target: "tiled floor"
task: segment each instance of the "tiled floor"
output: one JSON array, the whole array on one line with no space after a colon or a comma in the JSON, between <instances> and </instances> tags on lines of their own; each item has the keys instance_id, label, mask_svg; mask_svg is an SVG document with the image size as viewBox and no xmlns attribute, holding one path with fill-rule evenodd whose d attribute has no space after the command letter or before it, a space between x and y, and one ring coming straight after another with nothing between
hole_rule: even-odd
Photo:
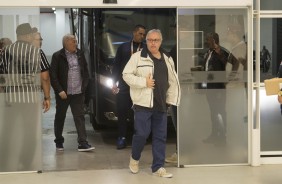
<instances>
[{"instance_id":1,"label":"tiled floor","mask_svg":"<svg viewBox=\"0 0 282 184\"><path fill-rule=\"evenodd\" d=\"M200 167L178 168L170 164L166 164L167 170L175 175L170 179L156 177L151 174L150 166L151 160L151 147L150 143L147 144L141 158L140 165L141 171L137 174L131 174L128 168L128 163L130 152L130 147L122 150L116 150L115 144L116 136L116 132L115 128L110 128L100 131L94 132L89 122L89 117L86 116L88 137L89 143L97 148L92 152L87 152L83 153L77 151L76 134L71 114L68 113L64 130L65 144L65 148L64 152L56 152L54 142L53 127L54 109L52 108L48 114L44 114L43 119L43 173L10 173L0 174L0 184L16 184L20 183L37 184L71 184L84 183L107 184L123 184L127 183L134 184L142 183L163 184L202 184L206 183L213 184L281 184L282 180L281 169L282 171L282 165L263 165L259 167L243 166L207 167ZM167 150L167 154L173 153L175 149L175 133L169 132L168 137Z\"/></svg>"},{"instance_id":2,"label":"tiled floor","mask_svg":"<svg viewBox=\"0 0 282 184\"><path fill-rule=\"evenodd\" d=\"M137 174L131 174L127 168L119 169L108 169L90 170L72 171L50 172L44 172L41 174L34 173L22 174L14 174L0 175L0 181L4 184L18 184L22 183L35 184L77 184L86 183L109 184L137 184L141 183L158 184L206 184L204 183L213 184L281 184L282 178L281 172L282 166L280 165L269 165L260 167L240 166L216 167L204 167L182 168L178 168L172 167L167 169L174 174L173 178L161 178L151 175L150 169L142 167L140 172Z\"/></svg>"}]
</instances>

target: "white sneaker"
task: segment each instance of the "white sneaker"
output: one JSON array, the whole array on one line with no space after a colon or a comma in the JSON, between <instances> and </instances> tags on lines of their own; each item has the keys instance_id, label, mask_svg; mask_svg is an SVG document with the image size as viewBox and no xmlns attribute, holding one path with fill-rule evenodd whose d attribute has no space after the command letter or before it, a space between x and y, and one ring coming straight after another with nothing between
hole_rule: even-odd
<instances>
[{"instance_id":1,"label":"white sneaker","mask_svg":"<svg viewBox=\"0 0 282 184\"><path fill-rule=\"evenodd\" d=\"M130 158L130 160L129 167L131 171L131 172L135 174L138 173L139 169L139 161L133 159L131 155Z\"/></svg>"},{"instance_id":2,"label":"white sneaker","mask_svg":"<svg viewBox=\"0 0 282 184\"><path fill-rule=\"evenodd\" d=\"M165 168L162 167L160 168L155 172L154 171L153 175L166 178L170 178L174 175L173 174L166 172Z\"/></svg>"},{"instance_id":3,"label":"white sneaker","mask_svg":"<svg viewBox=\"0 0 282 184\"><path fill-rule=\"evenodd\" d=\"M178 160L178 156L177 153L173 153L172 155L166 158L165 157L165 162L168 163L172 163L177 164Z\"/></svg>"}]
</instances>

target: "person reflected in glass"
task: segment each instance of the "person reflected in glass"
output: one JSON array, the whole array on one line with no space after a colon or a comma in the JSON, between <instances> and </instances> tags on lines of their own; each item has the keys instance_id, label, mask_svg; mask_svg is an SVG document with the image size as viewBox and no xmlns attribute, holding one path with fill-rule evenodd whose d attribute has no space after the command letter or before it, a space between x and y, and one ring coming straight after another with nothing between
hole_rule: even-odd
<instances>
[{"instance_id":1,"label":"person reflected in glass","mask_svg":"<svg viewBox=\"0 0 282 184\"><path fill-rule=\"evenodd\" d=\"M122 76L122 72L125 66L133 53L140 51L146 46L143 42L145 38L145 27L142 25L136 25L133 30L132 34L133 36L131 40L120 45L116 53L112 73L113 85L112 89L112 93L116 95L116 104L118 119L118 136L116 145L117 149L122 149L126 148L127 144L126 140L128 127L128 119L132 119L133 114L132 107L132 102L129 91L129 87L123 79Z\"/></svg>"},{"instance_id":2,"label":"person reflected in glass","mask_svg":"<svg viewBox=\"0 0 282 184\"><path fill-rule=\"evenodd\" d=\"M226 145L226 102L225 81L224 76L222 71L225 71L225 67L227 59L229 52L219 44L219 34L212 32L207 34L206 38L206 42L208 47L208 51L206 53L204 57L204 63L203 67L207 74L207 82L203 87L207 88L206 95L210 111L211 127L211 134L207 138L202 141L205 143L211 143L217 145ZM217 78L216 75L222 78L221 79Z\"/></svg>"},{"instance_id":3,"label":"person reflected in glass","mask_svg":"<svg viewBox=\"0 0 282 184\"><path fill-rule=\"evenodd\" d=\"M41 89L43 89L44 99L42 104L43 112L47 112L50 108L50 84L48 75L49 65L40 59L40 49L31 44L34 39L35 28L34 30L29 23L23 23L17 26L16 31L17 40L14 43L6 45L1 52L0 61L0 71L5 77L2 81L4 85L4 95L3 114L2 132L0 134L0 171L22 171L33 170L38 165L36 157L36 153L40 148L41 142L38 142L38 134L41 128L39 119L41 113L40 98ZM16 135L17 141L11 141L11 135ZM11 158L18 161L16 162L11 162Z\"/></svg>"},{"instance_id":4,"label":"person reflected in glass","mask_svg":"<svg viewBox=\"0 0 282 184\"><path fill-rule=\"evenodd\" d=\"M130 171L135 174L139 172L139 161L146 142L150 134L152 134L152 146L153 162L151 168L153 175L161 177L169 178L173 176L170 172L169 174L164 167L166 146L167 128L167 109L168 105L173 105L178 106L180 101L180 87L177 74L176 73L173 60L171 56L165 50L161 48L162 40L162 32L158 29L152 29L147 34L146 39L147 47L131 56L131 58L123 70L123 78L130 87L130 94L133 102L134 116L134 129L135 131L132 140L132 148L129 165Z\"/></svg>"},{"instance_id":5,"label":"person reflected in glass","mask_svg":"<svg viewBox=\"0 0 282 184\"><path fill-rule=\"evenodd\" d=\"M12 43L11 39L4 37L5 38L1 38L0 41L0 53L2 51L4 47L12 44Z\"/></svg>"},{"instance_id":6,"label":"person reflected in glass","mask_svg":"<svg viewBox=\"0 0 282 184\"><path fill-rule=\"evenodd\" d=\"M0 41L0 56L2 51L3 51L4 47L5 47L12 44L12 43L11 39L4 37L5 38L1 38ZM4 87L2 86L0 86L0 92L4 92Z\"/></svg>"},{"instance_id":7,"label":"person reflected in glass","mask_svg":"<svg viewBox=\"0 0 282 184\"><path fill-rule=\"evenodd\" d=\"M267 49L265 45L263 45L263 48L261 52L261 58L263 70L263 72L268 72L268 71L270 67L271 56L268 49Z\"/></svg>"}]
</instances>

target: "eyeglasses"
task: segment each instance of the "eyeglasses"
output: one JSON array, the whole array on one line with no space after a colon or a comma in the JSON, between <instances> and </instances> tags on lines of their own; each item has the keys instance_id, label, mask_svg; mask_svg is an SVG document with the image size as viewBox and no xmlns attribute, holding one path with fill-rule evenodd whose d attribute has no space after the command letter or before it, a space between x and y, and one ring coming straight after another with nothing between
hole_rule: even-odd
<instances>
[{"instance_id":1,"label":"eyeglasses","mask_svg":"<svg viewBox=\"0 0 282 184\"><path fill-rule=\"evenodd\" d=\"M162 40L160 39L147 39L147 42L152 43L158 43Z\"/></svg>"}]
</instances>

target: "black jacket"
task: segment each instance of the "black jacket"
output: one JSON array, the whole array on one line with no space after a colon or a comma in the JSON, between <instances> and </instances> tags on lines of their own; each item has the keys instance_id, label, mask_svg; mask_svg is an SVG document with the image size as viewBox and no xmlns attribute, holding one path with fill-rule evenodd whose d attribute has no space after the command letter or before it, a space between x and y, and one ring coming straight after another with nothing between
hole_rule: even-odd
<instances>
[{"instance_id":1,"label":"black jacket","mask_svg":"<svg viewBox=\"0 0 282 184\"><path fill-rule=\"evenodd\" d=\"M54 90L57 96L60 92L64 91L68 94L67 90L68 76L68 70L69 68L67 58L65 53L65 49L64 48L54 53L52 57L50 71L51 84ZM80 66L82 79L82 85L81 89L82 93L84 93L87 87L89 80L89 76L86 59L82 51L78 49L77 48L77 52L78 62Z\"/></svg>"},{"instance_id":2,"label":"black jacket","mask_svg":"<svg viewBox=\"0 0 282 184\"><path fill-rule=\"evenodd\" d=\"M208 57L208 56L210 54L206 53L205 58L205 62L203 66L205 71L219 71L225 71L225 68L227 60L229 53L225 48L221 47L219 48L221 48L220 53L221 54L217 54L214 50L209 61L208 68L207 70L206 69L206 64ZM216 83L208 82L207 84L207 88L210 89L221 89L225 88L225 83ZM223 81L225 80L223 79L222 79ZM211 49L210 51L212 51Z\"/></svg>"}]
</instances>

